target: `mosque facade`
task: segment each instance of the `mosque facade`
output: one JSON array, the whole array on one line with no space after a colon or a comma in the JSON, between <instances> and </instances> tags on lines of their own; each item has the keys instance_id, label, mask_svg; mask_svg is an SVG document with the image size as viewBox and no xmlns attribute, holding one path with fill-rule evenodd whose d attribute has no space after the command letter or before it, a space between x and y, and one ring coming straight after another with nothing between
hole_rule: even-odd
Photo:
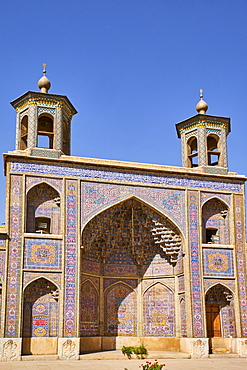
<instances>
[{"instance_id":1,"label":"mosque facade","mask_svg":"<svg viewBox=\"0 0 247 370\"><path fill-rule=\"evenodd\" d=\"M66 96L49 94L50 83L45 74L39 81L40 92L27 92L11 103L16 111L16 149L4 155L6 182L6 224L0 228L1 323L0 328L0 355L2 360L20 360L22 355L57 355L62 359L78 359L81 353L119 349L123 346L145 344L149 350L163 350L187 352L193 357L207 357L209 353L236 353L247 358L247 326L245 216L245 198L244 189L245 177L228 171L227 136L230 131L230 118L207 115L207 105L202 98L197 106L197 114L175 125L181 142L182 166L178 167L75 157L70 154L71 119L77 111Z\"/></svg>"}]
</instances>

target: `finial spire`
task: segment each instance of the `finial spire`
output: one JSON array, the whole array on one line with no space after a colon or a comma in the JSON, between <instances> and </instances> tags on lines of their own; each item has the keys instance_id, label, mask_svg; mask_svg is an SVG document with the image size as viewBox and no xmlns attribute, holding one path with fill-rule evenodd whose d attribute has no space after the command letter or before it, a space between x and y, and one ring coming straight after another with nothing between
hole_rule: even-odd
<instances>
[{"instance_id":1,"label":"finial spire","mask_svg":"<svg viewBox=\"0 0 247 370\"><path fill-rule=\"evenodd\" d=\"M200 94L200 101L197 103L196 108L197 112L200 114L206 114L207 108L208 110L208 105L203 99L203 89L201 89L199 90Z\"/></svg>"},{"instance_id":2,"label":"finial spire","mask_svg":"<svg viewBox=\"0 0 247 370\"><path fill-rule=\"evenodd\" d=\"M46 63L43 63L42 67L43 65L43 74L46 75L46 65L47 67Z\"/></svg>"},{"instance_id":3,"label":"finial spire","mask_svg":"<svg viewBox=\"0 0 247 370\"><path fill-rule=\"evenodd\" d=\"M42 76L38 82L38 87L39 87L41 92L43 93L47 93L51 86L51 84L49 80L46 76L46 63L43 63L43 78Z\"/></svg>"}]
</instances>

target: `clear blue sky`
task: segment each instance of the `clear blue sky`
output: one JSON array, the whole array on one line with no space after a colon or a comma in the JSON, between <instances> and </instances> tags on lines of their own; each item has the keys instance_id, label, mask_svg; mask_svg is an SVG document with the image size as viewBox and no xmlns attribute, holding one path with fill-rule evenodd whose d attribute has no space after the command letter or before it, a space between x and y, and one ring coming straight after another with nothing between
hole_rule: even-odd
<instances>
[{"instance_id":1,"label":"clear blue sky","mask_svg":"<svg viewBox=\"0 0 247 370\"><path fill-rule=\"evenodd\" d=\"M231 117L232 131L228 137L228 145L230 170L247 176L247 120L246 97L247 75L247 0L69 0L29 1L10 0L1 2L0 43L1 90L0 109L0 152L5 153L15 148L15 111L8 103L29 90L38 91L37 82L42 75L42 63L47 63L47 75L52 82L51 93L67 95L78 112L72 123L72 155L163 164L179 166L181 162L180 141L177 137L174 124L196 114L195 106L199 99L199 88L204 89L204 98L209 106L208 114ZM2 165L0 189L0 223L4 221L5 193L5 182Z\"/></svg>"}]
</instances>

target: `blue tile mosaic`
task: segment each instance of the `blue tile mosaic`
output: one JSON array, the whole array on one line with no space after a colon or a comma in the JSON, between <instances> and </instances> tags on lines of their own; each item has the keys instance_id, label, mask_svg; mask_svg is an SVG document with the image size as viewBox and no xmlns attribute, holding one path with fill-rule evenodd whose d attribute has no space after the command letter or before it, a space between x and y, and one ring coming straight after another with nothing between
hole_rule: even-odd
<instances>
[{"instance_id":1,"label":"blue tile mosaic","mask_svg":"<svg viewBox=\"0 0 247 370\"><path fill-rule=\"evenodd\" d=\"M18 162L11 162L11 171L16 172L42 174L46 175L69 176L93 179L98 179L114 181L133 182L138 183L157 184L169 186L176 186L196 188L204 188L218 190L233 191L242 192L242 186L240 183L232 181L225 182L221 181L217 181L201 180L190 178L174 176L171 177L163 175L148 175L131 171L131 172L124 171L98 170L93 168L74 166L73 167L58 165L51 165L34 163Z\"/></svg>"}]
</instances>

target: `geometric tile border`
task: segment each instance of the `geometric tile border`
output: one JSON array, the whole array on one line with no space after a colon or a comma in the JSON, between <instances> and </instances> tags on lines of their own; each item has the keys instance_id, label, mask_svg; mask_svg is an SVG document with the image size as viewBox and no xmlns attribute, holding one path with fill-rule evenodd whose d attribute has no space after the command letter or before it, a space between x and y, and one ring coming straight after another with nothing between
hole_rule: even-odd
<instances>
[{"instance_id":1,"label":"geometric tile border","mask_svg":"<svg viewBox=\"0 0 247 370\"><path fill-rule=\"evenodd\" d=\"M198 193L196 192L189 191L188 194L189 224L190 242L191 268L191 275L192 297L193 326L193 337L204 337L203 321L202 314L201 289L201 277L199 259L199 233L198 210Z\"/></svg>"},{"instance_id":2,"label":"geometric tile border","mask_svg":"<svg viewBox=\"0 0 247 370\"><path fill-rule=\"evenodd\" d=\"M42 174L47 175L70 176L88 179L99 179L113 181L132 182L136 183L157 184L175 186L184 187L182 188L188 187L205 188L219 190L233 191L242 192L242 186L239 182L230 181L226 182L214 180L199 180L196 178L186 178L177 176L153 175L142 174L137 172L102 170L86 167L77 166L69 167L62 165L51 165L34 163L18 162L11 162L11 171L16 172Z\"/></svg>"}]
</instances>

